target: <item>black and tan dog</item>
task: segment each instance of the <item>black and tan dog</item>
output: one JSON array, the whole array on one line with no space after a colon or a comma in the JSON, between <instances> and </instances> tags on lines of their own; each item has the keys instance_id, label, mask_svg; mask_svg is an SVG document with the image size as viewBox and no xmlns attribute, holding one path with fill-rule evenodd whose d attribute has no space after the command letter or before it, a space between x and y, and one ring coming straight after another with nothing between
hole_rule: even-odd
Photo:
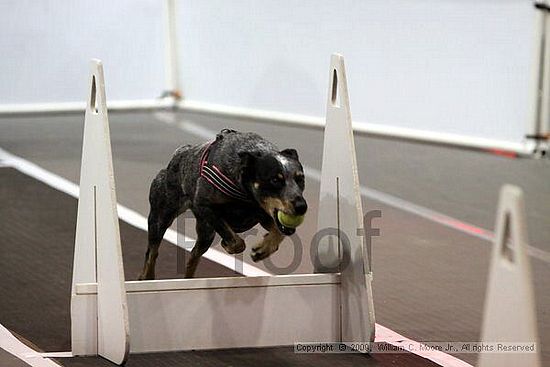
<instances>
[{"instance_id":1,"label":"black and tan dog","mask_svg":"<svg viewBox=\"0 0 550 367\"><path fill-rule=\"evenodd\" d=\"M294 234L295 229L282 225L278 218L278 211L290 215L303 215L308 208L302 194L305 186L303 169L295 149L280 150L273 144L254 133L243 133L226 129L221 131L213 142L195 146L186 145L177 149L167 167L161 170L151 184L149 199L150 209L148 220L148 246L144 268L139 279L155 279L155 263L162 237L177 216L190 209L196 218L197 239L186 267L185 277L193 276L201 256L206 252L213 242L216 232L222 237L222 247L230 254L244 252L245 242L236 234L248 230L259 223L268 231L261 242L252 249L252 261L258 261L264 259L277 250L284 237Z\"/></svg>"}]
</instances>

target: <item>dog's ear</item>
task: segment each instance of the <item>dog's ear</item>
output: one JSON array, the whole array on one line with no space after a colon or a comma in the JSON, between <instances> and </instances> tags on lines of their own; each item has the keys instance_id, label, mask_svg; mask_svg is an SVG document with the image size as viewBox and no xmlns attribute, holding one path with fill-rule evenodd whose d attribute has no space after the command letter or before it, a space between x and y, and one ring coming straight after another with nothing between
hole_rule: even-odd
<instances>
[{"instance_id":1,"label":"dog's ear","mask_svg":"<svg viewBox=\"0 0 550 367\"><path fill-rule=\"evenodd\" d=\"M299 160L298 154L296 150L294 149L288 148L290 149L285 149L280 152L280 154L284 156L295 160Z\"/></svg>"},{"instance_id":2,"label":"dog's ear","mask_svg":"<svg viewBox=\"0 0 550 367\"><path fill-rule=\"evenodd\" d=\"M245 170L247 168L252 168L259 157L260 158L262 155L262 153L258 151L239 151L238 154L240 161L241 170Z\"/></svg>"}]
</instances>

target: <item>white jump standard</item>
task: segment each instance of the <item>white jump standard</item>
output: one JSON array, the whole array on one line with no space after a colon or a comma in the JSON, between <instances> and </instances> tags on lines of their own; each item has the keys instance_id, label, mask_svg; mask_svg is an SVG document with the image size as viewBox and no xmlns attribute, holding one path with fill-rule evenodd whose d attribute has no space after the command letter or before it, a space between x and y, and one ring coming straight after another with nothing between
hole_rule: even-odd
<instances>
[{"instance_id":1,"label":"white jump standard","mask_svg":"<svg viewBox=\"0 0 550 367\"><path fill-rule=\"evenodd\" d=\"M92 61L89 98L85 121L71 304L72 338L73 355L100 355L118 364L124 363L129 352L149 352L220 348L290 345L296 342L374 341L374 314L368 253L364 246L364 238L357 233L363 217L343 56L333 55L331 59L318 223L318 229L333 227L339 234L334 246L321 242L319 258L315 265L316 271L322 271L346 259L346 266L334 273L250 277L125 281L116 206L116 199L102 67L100 61ZM343 157L327 153L336 146L344 148L347 154Z\"/></svg>"},{"instance_id":2,"label":"white jump standard","mask_svg":"<svg viewBox=\"0 0 550 367\"><path fill-rule=\"evenodd\" d=\"M534 292L529 258L527 254L527 229L523 193L521 189L515 186L504 185L501 189L495 227L495 236L490 267L481 338L482 342L493 343L498 342L507 343L533 343L537 348L535 353L481 353L478 363L479 367L507 367L524 366L541 367L536 317Z\"/></svg>"},{"instance_id":3,"label":"white jump standard","mask_svg":"<svg viewBox=\"0 0 550 367\"><path fill-rule=\"evenodd\" d=\"M100 60L91 60L90 90L85 117L78 210L73 269L71 304L71 329L73 354L98 354L116 363L123 363L127 358L129 347L128 335L129 331L127 307L124 279L115 187L104 82L103 68ZM81 296L77 293L78 284L92 282L97 284L97 297Z\"/></svg>"}]
</instances>

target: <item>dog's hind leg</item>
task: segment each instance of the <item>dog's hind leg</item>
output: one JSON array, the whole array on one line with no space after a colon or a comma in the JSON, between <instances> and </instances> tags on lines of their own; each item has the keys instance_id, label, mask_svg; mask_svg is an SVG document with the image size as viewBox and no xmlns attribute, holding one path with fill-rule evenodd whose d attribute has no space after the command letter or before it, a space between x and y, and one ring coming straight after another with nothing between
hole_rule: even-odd
<instances>
[{"instance_id":1,"label":"dog's hind leg","mask_svg":"<svg viewBox=\"0 0 550 367\"><path fill-rule=\"evenodd\" d=\"M213 227L208 223L204 221L197 220L196 226L197 238L186 267L185 278L191 278L193 277L200 260L202 256L208 249L211 245L214 239L215 235L215 231Z\"/></svg>"},{"instance_id":2,"label":"dog's hind leg","mask_svg":"<svg viewBox=\"0 0 550 367\"><path fill-rule=\"evenodd\" d=\"M155 278L155 265L158 254L158 250L164 235L167 230L178 215L187 209L188 201L186 201L184 196L177 191L177 187L173 188L168 186L166 182L167 177L166 170L162 170L152 182L149 196L150 206L150 212L148 218L148 248L145 257L145 261L143 269L138 279L141 280L150 280Z\"/></svg>"},{"instance_id":3,"label":"dog's hind leg","mask_svg":"<svg viewBox=\"0 0 550 367\"><path fill-rule=\"evenodd\" d=\"M151 210L148 220L148 248L145 257L145 261L143 269L138 279L141 280L150 280L155 279L155 265L158 254L158 250L165 232L170 226L177 215L177 212L167 212L163 211L159 214L156 210Z\"/></svg>"}]
</instances>

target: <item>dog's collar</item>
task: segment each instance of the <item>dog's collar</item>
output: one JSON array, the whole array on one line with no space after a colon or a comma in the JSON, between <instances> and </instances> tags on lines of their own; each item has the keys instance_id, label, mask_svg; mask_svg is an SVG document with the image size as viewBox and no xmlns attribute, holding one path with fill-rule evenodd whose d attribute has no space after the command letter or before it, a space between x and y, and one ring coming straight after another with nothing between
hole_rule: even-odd
<instances>
[{"instance_id":1,"label":"dog's collar","mask_svg":"<svg viewBox=\"0 0 550 367\"><path fill-rule=\"evenodd\" d=\"M207 144L202 154L200 162L200 176L207 180L214 187L228 196L235 199L243 201L250 201L250 197L242 188L224 174L222 172L215 164L208 165L208 158L211 148L215 141L212 141Z\"/></svg>"}]
</instances>

